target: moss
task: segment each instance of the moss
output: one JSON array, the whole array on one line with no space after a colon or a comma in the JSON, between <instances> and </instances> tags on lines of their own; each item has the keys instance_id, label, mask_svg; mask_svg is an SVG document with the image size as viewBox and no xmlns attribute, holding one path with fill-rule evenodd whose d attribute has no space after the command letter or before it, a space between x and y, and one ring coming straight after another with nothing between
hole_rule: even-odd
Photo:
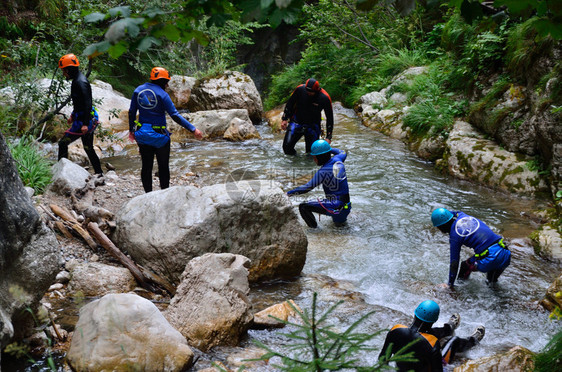
<instances>
[{"instance_id":1,"label":"moss","mask_svg":"<svg viewBox=\"0 0 562 372\"><path fill-rule=\"evenodd\" d=\"M503 182L507 176L519 173L522 173L524 170L522 166L518 166L512 169L508 169L504 170L504 171L500 177L499 182L502 183L504 183Z\"/></svg>"},{"instance_id":2,"label":"moss","mask_svg":"<svg viewBox=\"0 0 562 372\"><path fill-rule=\"evenodd\" d=\"M473 146L472 149L474 151L483 151L485 148L485 144L483 144L479 143L479 144Z\"/></svg>"},{"instance_id":3,"label":"moss","mask_svg":"<svg viewBox=\"0 0 562 372\"><path fill-rule=\"evenodd\" d=\"M472 158L470 156L466 157L462 152L458 151L457 151L456 155L460 168L461 172L467 174L471 174L474 172L473 171L472 167L467 159ZM473 154L469 154L473 157L475 155Z\"/></svg>"},{"instance_id":4,"label":"moss","mask_svg":"<svg viewBox=\"0 0 562 372\"><path fill-rule=\"evenodd\" d=\"M503 161L504 161L508 158L506 156L497 154L494 154L494 157L499 159Z\"/></svg>"},{"instance_id":5,"label":"moss","mask_svg":"<svg viewBox=\"0 0 562 372\"><path fill-rule=\"evenodd\" d=\"M540 239L540 230L534 230L529 236L530 239L533 246L533 247L535 254L540 255L541 251L541 247L539 237Z\"/></svg>"}]
</instances>

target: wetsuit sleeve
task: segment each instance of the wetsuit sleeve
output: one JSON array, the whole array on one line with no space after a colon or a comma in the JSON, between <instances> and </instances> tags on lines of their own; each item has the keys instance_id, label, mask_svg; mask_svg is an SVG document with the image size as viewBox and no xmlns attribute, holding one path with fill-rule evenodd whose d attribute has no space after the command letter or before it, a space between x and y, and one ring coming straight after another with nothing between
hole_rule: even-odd
<instances>
[{"instance_id":1,"label":"wetsuit sleeve","mask_svg":"<svg viewBox=\"0 0 562 372\"><path fill-rule=\"evenodd\" d=\"M437 342L437 347L434 348L432 352L431 359L431 366L430 371L435 372L443 372L443 359L441 353L440 347L439 346L439 342Z\"/></svg>"},{"instance_id":2,"label":"wetsuit sleeve","mask_svg":"<svg viewBox=\"0 0 562 372\"><path fill-rule=\"evenodd\" d=\"M296 188L287 192L288 195L297 194L295 195L307 193L316 187L321 184L321 178L322 180L321 173L322 169L320 169L307 184L304 185Z\"/></svg>"},{"instance_id":3,"label":"wetsuit sleeve","mask_svg":"<svg viewBox=\"0 0 562 372\"><path fill-rule=\"evenodd\" d=\"M132 97L128 114L129 122L129 130L130 132L134 132L135 128L135 122L137 114L138 109L137 104L137 98L138 94L135 92Z\"/></svg>"},{"instance_id":4,"label":"wetsuit sleeve","mask_svg":"<svg viewBox=\"0 0 562 372\"><path fill-rule=\"evenodd\" d=\"M324 105L324 110L326 117L326 138L330 140L332 139L332 134L333 130L334 122L333 110L331 101L329 97L328 96L326 102Z\"/></svg>"},{"instance_id":5,"label":"wetsuit sleeve","mask_svg":"<svg viewBox=\"0 0 562 372\"><path fill-rule=\"evenodd\" d=\"M453 286L457 276L460 258L460 253L462 244L459 240L452 236L450 238L450 261L449 274L449 278L448 282L449 286Z\"/></svg>"},{"instance_id":6,"label":"wetsuit sleeve","mask_svg":"<svg viewBox=\"0 0 562 372\"><path fill-rule=\"evenodd\" d=\"M334 155L335 158L337 155L337 160L343 162L346 160L347 156L347 152L344 151L336 148L331 148L333 149L329 152Z\"/></svg>"},{"instance_id":7,"label":"wetsuit sleeve","mask_svg":"<svg viewBox=\"0 0 562 372\"><path fill-rule=\"evenodd\" d=\"M183 117L178 112L170 98L168 94L165 98L164 96L164 102L165 108L168 113L173 120L177 123L191 132L194 132L196 129L196 127Z\"/></svg>"},{"instance_id":8,"label":"wetsuit sleeve","mask_svg":"<svg viewBox=\"0 0 562 372\"><path fill-rule=\"evenodd\" d=\"M296 92L298 88L298 86L293 92L290 97L285 106L284 112L282 116L282 120L289 120L294 114L294 109L296 104L297 96Z\"/></svg>"},{"instance_id":9,"label":"wetsuit sleeve","mask_svg":"<svg viewBox=\"0 0 562 372\"><path fill-rule=\"evenodd\" d=\"M379 354L378 358L379 360L384 356L386 355L387 350L390 346L391 343L393 343L392 331L391 331L389 332L388 332L383 346Z\"/></svg>"}]
</instances>

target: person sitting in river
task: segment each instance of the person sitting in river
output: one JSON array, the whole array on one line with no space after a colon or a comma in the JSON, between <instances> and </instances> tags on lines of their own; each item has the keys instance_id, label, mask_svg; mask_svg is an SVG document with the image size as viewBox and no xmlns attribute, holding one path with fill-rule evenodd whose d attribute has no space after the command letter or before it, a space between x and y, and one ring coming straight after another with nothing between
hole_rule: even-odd
<instances>
[{"instance_id":1,"label":"person sitting in river","mask_svg":"<svg viewBox=\"0 0 562 372\"><path fill-rule=\"evenodd\" d=\"M344 163L348 153L332 147L326 140L316 140L311 147L311 154L315 163L321 167L307 184L296 188L287 192L287 195L295 195L307 193L321 184L323 185L326 198L322 200L302 202L299 206L299 210L302 217L309 227L316 228L317 224L313 212L325 215L331 216L336 226L340 226L344 225L351 210L351 206L349 194L348 183Z\"/></svg>"},{"instance_id":2,"label":"person sitting in river","mask_svg":"<svg viewBox=\"0 0 562 372\"><path fill-rule=\"evenodd\" d=\"M141 179L145 192L152 192L152 172L154 157L155 155L158 165L158 175L161 189L169 188L170 173L169 169L170 147L170 132L166 129L166 111L173 120L194 134L195 138L202 139L202 132L178 113L169 95L165 90L170 80L170 76L167 70L161 67L154 67L151 71L150 82L138 86L133 93L129 110L129 138L132 142L137 141L142 162L141 173ZM137 111L140 113L137 121Z\"/></svg>"},{"instance_id":3,"label":"person sitting in river","mask_svg":"<svg viewBox=\"0 0 562 372\"><path fill-rule=\"evenodd\" d=\"M392 355L412 352L416 362L396 361L398 371L443 371L443 364L449 364L453 359L455 354L466 351L478 344L482 339L485 333L485 327L480 324L468 338L461 338L453 335L460 322L460 314L453 314L443 327L431 327L438 320L440 309L438 304L430 299L419 304L414 313L414 318L410 327L400 324L395 325L387 334L385 341L378 358L382 361L388 360Z\"/></svg>"},{"instance_id":4,"label":"person sitting in river","mask_svg":"<svg viewBox=\"0 0 562 372\"><path fill-rule=\"evenodd\" d=\"M492 286L497 282L499 277L510 263L511 259L511 253L502 237L494 232L483 222L460 211L450 211L444 208L436 208L431 215L433 226L437 227L441 232L449 234L450 253L449 279L447 284L441 284L445 287L454 288L454 284L458 274L459 279L467 280L471 273L476 270L487 273L487 283ZM463 245L472 248L475 254L461 263L459 272L460 251Z\"/></svg>"}]
</instances>

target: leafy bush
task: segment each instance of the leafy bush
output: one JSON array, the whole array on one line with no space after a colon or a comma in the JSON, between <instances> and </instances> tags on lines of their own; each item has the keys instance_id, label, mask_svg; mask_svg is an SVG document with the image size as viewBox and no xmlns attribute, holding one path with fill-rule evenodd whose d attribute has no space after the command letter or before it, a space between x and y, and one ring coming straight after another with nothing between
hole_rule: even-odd
<instances>
[{"instance_id":1,"label":"leafy bush","mask_svg":"<svg viewBox=\"0 0 562 372\"><path fill-rule=\"evenodd\" d=\"M562 331L558 331L549 342L542 351L535 356L535 372L543 372L558 371L562 369Z\"/></svg>"},{"instance_id":2,"label":"leafy bush","mask_svg":"<svg viewBox=\"0 0 562 372\"><path fill-rule=\"evenodd\" d=\"M17 164L18 172L25 186L31 187L38 193L42 193L47 185L51 182L51 163L44 158L38 151L37 147L32 137L28 136L24 136L14 145L9 144L12 155Z\"/></svg>"}]
</instances>

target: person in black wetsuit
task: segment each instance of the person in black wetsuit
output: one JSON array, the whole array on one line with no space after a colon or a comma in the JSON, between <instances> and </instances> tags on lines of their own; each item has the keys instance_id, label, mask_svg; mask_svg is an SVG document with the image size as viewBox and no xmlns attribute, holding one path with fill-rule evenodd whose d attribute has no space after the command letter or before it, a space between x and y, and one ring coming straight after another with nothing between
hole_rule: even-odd
<instances>
[{"instance_id":1,"label":"person in black wetsuit","mask_svg":"<svg viewBox=\"0 0 562 372\"><path fill-rule=\"evenodd\" d=\"M328 93L322 88L317 80L311 78L307 80L305 84L297 86L286 103L282 118L281 128L286 131L283 143L283 150L286 155L296 155L295 145L304 134L305 140L306 153L310 153L312 143L320 138L321 132L321 113L323 109L326 116L326 127L325 140L329 143L331 143L334 121L332 105L331 99Z\"/></svg>"},{"instance_id":2,"label":"person in black wetsuit","mask_svg":"<svg viewBox=\"0 0 562 372\"><path fill-rule=\"evenodd\" d=\"M455 330L460 322L460 314L453 314L447 323L442 327L431 327L438 319L440 310L437 303L429 299L419 304L415 311L413 323L409 327L399 324L395 325L387 334L384 345L379 355L379 360L385 360L399 351L413 341L418 340L401 354L413 352L416 362L396 362L399 371L443 371L443 364L449 363L456 353L466 351L479 343L483 337L485 332L484 326L478 326L468 339L453 336ZM442 349L441 343L445 344Z\"/></svg>"},{"instance_id":3,"label":"person in black wetsuit","mask_svg":"<svg viewBox=\"0 0 562 372\"><path fill-rule=\"evenodd\" d=\"M73 105L73 111L71 115L68 119L68 124L72 126L65 133L63 137L59 142L58 161L62 158L68 158L68 146L77 139L81 138L84 149L92 165L95 174L102 175L103 173L100 161L94 149L93 143L94 139L94 132L98 124L98 114L93 108L91 87L89 81L79 70L79 59L73 54L68 54L61 57L58 64L66 79L72 80L71 89L71 98Z\"/></svg>"}]
</instances>

